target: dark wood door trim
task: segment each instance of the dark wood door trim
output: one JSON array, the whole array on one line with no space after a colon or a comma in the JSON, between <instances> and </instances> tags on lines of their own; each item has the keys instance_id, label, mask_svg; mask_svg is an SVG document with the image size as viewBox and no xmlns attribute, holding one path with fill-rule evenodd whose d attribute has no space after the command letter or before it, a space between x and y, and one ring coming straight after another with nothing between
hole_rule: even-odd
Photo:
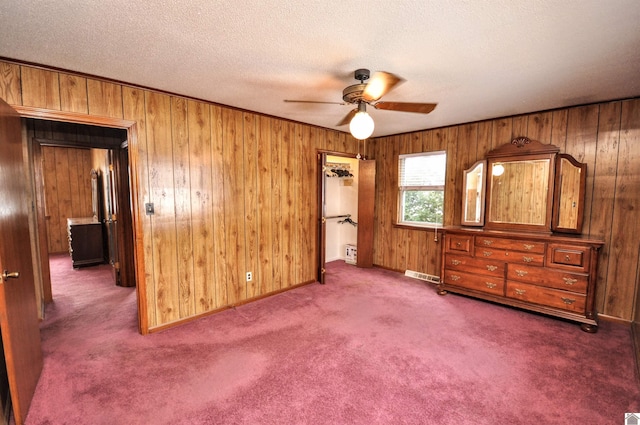
<instances>
[{"instance_id":1,"label":"dark wood door trim","mask_svg":"<svg viewBox=\"0 0 640 425\"><path fill-rule=\"evenodd\" d=\"M318 269L317 278L321 285L325 283L326 244L326 221L324 217L325 213L325 197L324 176L323 167L326 162L327 153L318 152L317 154L318 200L318 212L317 216L318 220L318 236L317 240L319 241L318 254Z\"/></svg>"},{"instance_id":2,"label":"dark wood door trim","mask_svg":"<svg viewBox=\"0 0 640 425\"><path fill-rule=\"evenodd\" d=\"M35 209L39 251L42 283L42 290L43 300L45 304L53 301L49 260L49 249L47 241L46 213L44 193L44 173L42 159L42 152L41 145L33 138L32 145L33 163L35 191L35 200L36 202Z\"/></svg>"}]
</instances>

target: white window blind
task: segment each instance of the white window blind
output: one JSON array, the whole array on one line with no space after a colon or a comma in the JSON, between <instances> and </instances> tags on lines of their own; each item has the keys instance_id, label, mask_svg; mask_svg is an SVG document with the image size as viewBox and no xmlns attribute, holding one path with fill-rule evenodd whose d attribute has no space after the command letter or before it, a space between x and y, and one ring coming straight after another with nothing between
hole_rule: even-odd
<instances>
[{"instance_id":1,"label":"white window blind","mask_svg":"<svg viewBox=\"0 0 640 425\"><path fill-rule=\"evenodd\" d=\"M445 181L446 157L446 152L435 152L431 153L426 153L402 155L399 156L399 186L409 190L411 189L426 188L443 190Z\"/></svg>"}]
</instances>

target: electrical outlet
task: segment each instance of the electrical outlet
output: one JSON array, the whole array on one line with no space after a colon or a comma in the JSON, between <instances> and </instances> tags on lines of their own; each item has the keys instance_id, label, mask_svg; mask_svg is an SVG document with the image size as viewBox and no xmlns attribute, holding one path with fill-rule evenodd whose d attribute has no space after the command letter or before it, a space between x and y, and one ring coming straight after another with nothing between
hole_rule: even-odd
<instances>
[{"instance_id":1,"label":"electrical outlet","mask_svg":"<svg viewBox=\"0 0 640 425\"><path fill-rule=\"evenodd\" d=\"M247 272L246 275L246 281L248 282L252 281L252 272Z\"/></svg>"}]
</instances>

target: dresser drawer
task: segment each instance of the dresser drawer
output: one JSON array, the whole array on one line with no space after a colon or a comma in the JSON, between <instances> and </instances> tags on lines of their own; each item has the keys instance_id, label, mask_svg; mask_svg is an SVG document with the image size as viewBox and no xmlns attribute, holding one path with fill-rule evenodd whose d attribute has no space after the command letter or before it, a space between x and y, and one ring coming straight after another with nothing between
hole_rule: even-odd
<instances>
[{"instance_id":1,"label":"dresser drawer","mask_svg":"<svg viewBox=\"0 0 640 425\"><path fill-rule=\"evenodd\" d=\"M588 283L588 275L567 272L523 265L509 264L507 268L507 279L510 280L523 282L579 293L586 294Z\"/></svg>"},{"instance_id":2,"label":"dresser drawer","mask_svg":"<svg viewBox=\"0 0 640 425\"><path fill-rule=\"evenodd\" d=\"M455 270L445 270L444 275L444 282L447 284L466 288L489 293L499 295L504 295L504 278L502 277L486 276L462 272Z\"/></svg>"},{"instance_id":3,"label":"dresser drawer","mask_svg":"<svg viewBox=\"0 0 640 425\"><path fill-rule=\"evenodd\" d=\"M506 294L507 297L527 302L561 309L578 313L585 313L586 295L539 286L510 281L507 281Z\"/></svg>"},{"instance_id":4,"label":"dresser drawer","mask_svg":"<svg viewBox=\"0 0 640 425\"><path fill-rule=\"evenodd\" d=\"M445 236L446 246L446 251L449 252L462 253L471 254L473 251L473 236L467 235L459 235L454 234Z\"/></svg>"},{"instance_id":5,"label":"dresser drawer","mask_svg":"<svg viewBox=\"0 0 640 425\"><path fill-rule=\"evenodd\" d=\"M456 256L458 255L447 254L445 257L445 263L444 265L447 270L457 270L466 271L470 273L475 273L499 277L504 277L505 270L505 266L504 262L485 260L462 255Z\"/></svg>"},{"instance_id":6,"label":"dresser drawer","mask_svg":"<svg viewBox=\"0 0 640 425\"><path fill-rule=\"evenodd\" d=\"M502 249L512 251L517 251L530 253L545 254L545 242L520 240L499 238L493 237L477 236L475 242L476 246L480 248L487 248Z\"/></svg>"},{"instance_id":7,"label":"dresser drawer","mask_svg":"<svg viewBox=\"0 0 640 425\"><path fill-rule=\"evenodd\" d=\"M547 265L551 267L568 268L587 272L589 269L590 251L591 251L589 247L560 244L549 244L547 252Z\"/></svg>"},{"instance_id":8,"label":"dresser drawer","mask_svg":"<svg viewBox=\"0 0 640 425\"><path fill-rule=\"evenodd\" d=\"M502 261L510 263L529 264L529 265L542 266L544 265L544 255L542 254L528 253L498 249L477 247L475 254L477 258L490 259L496 261Z\"/></svg>"}]
</instances>

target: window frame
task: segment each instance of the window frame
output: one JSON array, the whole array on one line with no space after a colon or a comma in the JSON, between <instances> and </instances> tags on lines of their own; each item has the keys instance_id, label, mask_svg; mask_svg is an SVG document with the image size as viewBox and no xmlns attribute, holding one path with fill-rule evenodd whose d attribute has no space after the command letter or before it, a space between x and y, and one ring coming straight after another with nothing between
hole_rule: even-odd
<instances>
[{"instance_id":1,"label":"window frame","mask_svg":"<svg viewBox=\"0 0 640 425\"><path fill-rule=\"evenodd\" d=\"M395 225L399 227L403 227L427 229L433 229L442 228L444 224L446 190L447 158L447 154L446 150L433 151L405 154L400 154L397 161L398 169L396 190L397 188L397 202L396 221ZM444 155L444 173L441 185L402 186L402 162L405 158L416 157L438 156ZM404 194L408 191L435 191L442 192L443 198L442 211L442 223L407 221L403 220L404 204Z\"/></svg>"}]
</instances>

